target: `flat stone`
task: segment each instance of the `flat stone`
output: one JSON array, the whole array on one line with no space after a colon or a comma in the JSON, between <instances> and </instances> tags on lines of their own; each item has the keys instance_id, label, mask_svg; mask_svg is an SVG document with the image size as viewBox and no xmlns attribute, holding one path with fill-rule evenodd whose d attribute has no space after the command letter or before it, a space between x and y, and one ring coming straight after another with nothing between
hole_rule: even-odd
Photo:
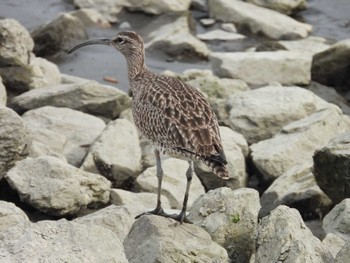
<instances>
[{"instance_id":1,"label":"flat stone","mask_svg":"<svg viewBox=\"0 0 350 263\"><path fill-rule=\"evenodd\" d=\"M96 10L91 8L82 8L80 9L69 13L73 16L76 17L83 23L85 27L94 27L105 28L109 28L112 26L111 25L105 17L100 13Z\"/></svg>"},{"instance_id":2,"label":"flat stone","mask_svg":"<svg viewBox=\"0 0 350 263\"><path fill-rule=\"evenodd\" d=\"M214 40L218 40L229 41L243 39L245 38L245 36L240 34L224 31L224 30L217 29L205 33L199 34L197 34L197 37L201 40L207 41Z\"/></svg>"},{"instance_id":3,"label":"flat stone","mask_svg":"<svg viewBox=\"0 0 350 263\"><path fill-rule=\"evenodd\" d=\"M191 0L150 0L146 2L135 0L120 0L119 2L118 0L118 5L125 7L126 7L130 10L135 11L141 11L146 13L158 15L164 13L179 12L183 12L188 10L190 6Z\"/></svg>"},{"instance_id":4,"label":"flat stone","mask_svg":"<svg viewBox=\"0 0 350 263\"><path fill-rule=\"evenodd\" d=\"M249 0L245 1L262 7L263 7L277 11L289 15L305 9L306 9L307 5L307 1L305 0Z\"/></svg>"}]
</instances>

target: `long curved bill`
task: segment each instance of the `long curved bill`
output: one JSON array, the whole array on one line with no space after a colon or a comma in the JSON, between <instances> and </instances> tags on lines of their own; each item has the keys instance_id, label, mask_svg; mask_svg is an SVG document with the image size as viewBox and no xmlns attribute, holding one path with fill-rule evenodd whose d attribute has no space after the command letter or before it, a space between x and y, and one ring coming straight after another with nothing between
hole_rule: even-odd
<instances>
[{"instance_id":1,"label":"long curved bill","mask_svg":"<svg viewBox=\"0 0 350 263\"><path fill-rule=\"evenodd\" d=\"M108 39L104 38L106 39L94 39L83 42L73 47L67 51L67 54L69 54L80 48L85 46L98 44L105 45L110 45L112 43L112 39Z\"/></svg>"}]
</instances>

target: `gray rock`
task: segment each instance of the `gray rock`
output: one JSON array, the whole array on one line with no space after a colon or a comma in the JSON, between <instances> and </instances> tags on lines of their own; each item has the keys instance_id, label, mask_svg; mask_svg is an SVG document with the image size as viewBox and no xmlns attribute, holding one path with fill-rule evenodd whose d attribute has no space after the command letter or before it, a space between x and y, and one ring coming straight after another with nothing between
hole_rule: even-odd
<instances>
[{"instance_id":1,"label":"gray rock","mask_svg":"<svg viewBox=\"0 0 350 263\"><path fill-rule=\"evenodd\" d=\"M118 5L125 7L126 7L130 10L135 11L141 11L146 13L158 15L164 13L179 12L183 12L188 10L190 6L191 0L150 0L146 2L137 0L119 0Z\"/></svg>"},{"instance_id":2,"label":"gray rock","mask_svg":"<svg viewBox=\"0 0 350 263\"><path fill-rule=\"evenodd\" d=\"M141 150L137 131L135 126L125 119L117 119L110 122L96 140L92 143L81 167L83 170L95 173L99 173L103 175L111 181L115 187L121 187L131 183L141 171Z\"/></svg>"},{"instance_id":3,"label":"gray rock","mask_svg":"<svg viewBox=\"0 0 350 263\"><path fill-rule=\"evenodd\" d=\"M94 27L105 28L109 28L112 26L111 25L105 17L100 13L96 10L91 8L84 8L68 13L71 15L78 18L83 24L86 27Z\"/></svg>"},{"instance_id":4,"label":"gray rock","mask_svg":"<svg viewBox=\"0 0 350 263\"><path fill-rule=\"evenodd\" d=\"M327 248L335 259L339 251L343 248L346 243L346 241L342 238L337 235L332 233L328 233L322 241L322 244ZM343 262L345 262L344 260Z\"/></svg>"},{"instance_id":5,"label":"gray rock","mask_svg":"<svg viewBox=\"0 0 350 263\"><path fill-rule=\"evenodd\" d=\"M232 262L248 262L251 255L255 249L255 241L258 222L258 214L260 207L258 192L252 189L244 188L238 189L234 191L228 188L221 188L210 191L201 197L193 204L188 217L194 224L203 228L209 233L213 240L226 249Z\"/></svg>"},{"instance_id":6,"label":"gray rock","mask_svg":"<svg viewBox=\"0 0 350 263\"><path fill-rule=\"evenodd\" d=\"M324 229L326 233L333 233L339 236L345 240L350 242L350 198L347 198L338 204L324 217L323 222L323 229Z\"/></svg>"},{"instance_id":7,"label":"gray rock","mask_svg":"<svg viewBox=\"0 0 350 263\"><path fill-rule=\"evenodd\" d=\"M71 75L67 74L61 73L61 83L59 84L76 84L78 83L90 81L91 80L87 79Z\"/></svg>"},{"instance_id":8,"label":"gray rock","mask_svg":"<svg viewBox=\"0 0 350 263\"><path fill-rule=\"evenodd\" d=\"M17 115L14 111L8 108L0 106L0 166L0 179L2 179L6 172L18 161L25 158L28 154L28 150L30 146L32 140L30 135L21 117Z\"/></svg>"},{"instance_id":9,"label":"gray rock","mask_svg":"<svg viewBox=\"0 0 350 263\"><path fill-rule=\"evenodd\" d=\"M191 0L191 8L192 8L203 11L207 11L208 7L207 4L207 0Z\"/></svg>"},{"instance_id":10,"label":"gray rock","mask_svg":"<svg viewBox=\"0 0 350 263\"><path fill-rule=\"evenodd\" d=\"M226 103L226 107L229 112L229 124L232 129L242 134L247 140L249 144L258 142L262 140L270 138L281 131L283 126L303 118L311 114L320 109L327 107L329 105L313 93L305 89L297 87L284 87L271 85L265 87L244 92L235 93L229 97Z\"/></svg>"},{"instance_id":11,"label":"gray rock","mask_svg":"<svg viewBox=\"0 0 350 263\"><path fill-rule=\"evenodd\" d=\"M30 58L30 54L34 47L34 43L28 31L17 21L13 19L2 19L0 22L0 67L15 66L20 66L28 64Z\"/></svg>"},{"instance_id":12,"label":"gray rock","mask_svg":"<svg viewBox=\"0 0 350 263\"><path fill-rule=\"evenodd\" d=\"M249 0L245 1L262 7L264 7L270 9L272 9L279 12L284 13L289 15L305 9L306 9L307 5L307 4L306 0L256 0Z\"/></svg>"},{"instance_id":13,"label":"gray rock","mask_svg":"<svg viewBox=\"0 0 350 263\"><path fill-rule=\"evenodd\" d=\"M61 134L65 136L67 140L64 149L64 154L70 164L76 166L80 166L87 152L88 146L98 137L105 127L105 123L101 119L81 112L66 108L59 108L48 106L40 108L28 111L22 116L25 124L31 129L47 129Z\"/></svg>"},{"instance_id":14,"label":"gray rock","mask_svg":"<svg viewBox=\"0 0 350 263\"><path fill-rule=\"evenodd\" d=\"M220 29L216 29L205 33L199 34L197 34L197 38L204 41L219 40L228 41L237 40L245 38L245 36L237 33L228 32Z\"/></svg>"},{"instance_id":15,"label":"gray rock","mask_svg":"<svg viewBox=\"0 0 350 263\"><path fill-rule=\"evenodd\" d=\"M244 148L248 149L247 143L243 137L238 134L227 127L220 127L220 131L222 142L224 149L226 157L228 163L227 166L229 173L229 180L223 180L215 175L206 165L201 162L195 162L195 171L207 191L213 189L225 186L235 189L247 186L248 176L246 172L245 155L244 157L243 151L239 144L235 140L243 141Z\"/></svg>"},{"instance_id":16,"label":"gray rock","mask_svg":"<svg viewBox=\"0 0 350 263\"><path fill-rule=\"evenodd\" d=\"M59 16L50 22L41 26L37 28L32 31L31 35L35 43L34 49L34 53L38 56L43 57L47 57L56 55L68 48L75 42L86 40L88 36L84 26L80 19L69 14L60 14Z\"/></svg>"},{"instance_id":17,"label":"gray rock","mask_svg":"<svg viewBox=\"0 0 350 263\"><path fill-rule=\"evenodd\" d=\"M275 11L264 8L245 2L234 0L209 0L208 4L209 8L209 13L211 17L227 22L232 22L236 24L240 24L242 26L246 26L254 33L261 33L272 39L291 39L304 38L308 35L312 28L310 25L299 22L285 15L279 13Z\"/></svg>"},{"instance_id":18,"label":"gray rock","mask_svg":"<svg viewBox=\"0 0 350 263\"><path fill-rule=\"evenodd\" d=\"M350 65L350 39L339 42L333 45L328 49L315 55L314 55L311 68L312 80L316 81L322 84L336 87L340 91L349 89L350 80L349 73L348 69Z\"/></svg>"},{"instance_id":19,"label":"gray rock","mask_svg":"<svg viewBox=\"0 0 350 263\"><path fill-rule=\"evenodd\" d=\"M312 166L313 162L312 157L315 151L327 143L332 138L337 135L350 130L350 124L348 118L345 117L337 106L330 104L328 108L316 112L300 120L283 127L282 131L274 137L252 145L250 146L253 164L261 176L263 181L270 183L282 174L287 172L295 166L302 166L307 165Z\"/></svg>"},{"instance_id":20,"label":"gray rock","mask_svg":"<svg viewBox=\"0 0 350 263\"><path fill-rule=\"evenodd\" d=\"M320 187L332 200L336 204L346 198L350 198L350 172L349 168L350 156L350 132L348 129L346 133L335 136L339 133L333 135L334 138L323 148L316 151L313 158L314 160L314 171L317 183Z\"/></svg>"},{"instance_id":21,"label":"gray rock","mask_svg":"<svg viewBox=\"0 0 350 263\"><path fill-rule=\"evenodd\" d=\"M312 166L306 167L300 166L296 166L280 176L274 181L262 195L260 201L262 207L259 213L260 217L264 217L272 210L281 205L286 205L298 209L304 219L314 218L318 218L328 212L332 205L332 202L318 186L315 180L315 178L312 172Z\"/></svg>"},{"instance_id":22,"label":"gray rock","mask_svg":"<svg viewBox=\"0 0 350 263\"><path fill-rule=\"evenodd\" d=\"M20 209L12 203L0 200L0 233L18 224L23 224L30 221L29 220L29 219L25 213Z\"/></svg>"},{"instance_id":23,"label":"gray rock","mask_svg":"<svg viewBox=\"0 0 350 263\"><path fill-rule=\"evenodd\" d=\"M134 223L124 242L125 252L130 263L137 263L142 262L146 263L161 262L220 262L224 263L228 261L227 253L224 248L212 241L208 233L199 227L191 224L184 224L180 225L171 219L158 216L143 216Z\"/></svg>"},{"instance_id":24,"label":"gray rock","mask_svg":"<svg viewBox=\"0 0 350 263\"><path fill-rule=\"evenodd\" d=\"M340 250L335 259L334 263L344 263L348 261L350 257L350 244L348 243L346 244L345 244L343 248Z\"/></svg>"},{"instance_id":25,"label":"gray rock","mask_svg":"<svg viewBox=\"0 0 350 263\"><path fill-rule=\"evenodd\" d=\"M28 158L19 162L6 174L5 178L13 189L17 190L21 200L41 211L51 215L62 216L75 214L88 206L94 206L107 203L109 199L110 182L104 177L89 173L83 171L67 164L56 158L47 156L43 156L34 159Z\"/></svg>"},{"instance_id":26,"label":"gray rock","mask_svg":"<svg viewBox=\"0 0 350 263\"><path fill-rule=\"evenodd\" d=\"M145 48L151 52L163 52L167 55L180 59L185 56L187 60L189 57L194 58L205 58L209 55L209 50L205 44L190 33L187 14L178 16L178 14L172 15L167 14L158 17L143 29L143 32L147 32L149 33L145 39Z\"/></svg>"},{"instance_id":27,"label":"gray rock","mask_svg":"<svg viewBox=\"0 0 350 263\"><path fill-rule=\"evenodd\" d=\"M3 85L1 75L0 78L0 107L2 106L6 106L7 100L7 92L5 86Z\"/></svg>"},{"instance_id":28,"label":"gray rock","mask_svg":"<svg viewBox=\"0 0 350 263\"><path fill-rule=\"evenodd\" d=\"M232 23L223 23L222 22L221 27L224 31L235 33L237 33L237 29L235 25Z\"/></svg>"},{"instance_id":29,"label":"gray rock","mask_svg":"<svg viewBox=\"0 0 350 263\"><path fill-rule=\"evenodd\" d=\"M10 106L18 112L22 113L29 110L45 106L64 107L82 111L90 114L112 119L118 117L121 112L130 106L130 97L122 91L116 88L106 85L102 85L95 81L87 81L74 84L62 84L54 86L49 86L45 88L37 89L29 91L18 96L13 99Z\"/></svg>"},{"instance_id":30,"label":"gray rock","mask_svg":"<svg viewBox=\"0 0 350 263\"><path fill-rule=\"evenodd\" d=\"M200 22L203 26L208 27L214 25L216 21L214 20L216 19L208 18L202 18L204 19L200 19Z\"/></svg>"},{"instance_id":31,"label":"gray rock","mask_svg":"<svg viewBox=\"0 0 350 263\"><path fill-rule=\"evenodd\" d=\"M142 166L143 170L156 165L156 160L154 152L154 147L150 141L148 140L143 136L142 135L140 139L140 143L142 154Z\"/></svg>"},{"instance_id":32,"label":"gray rock","mask_svg":"<svg viewBox=\"0 0 350 263\"><path fill-rule=\"evenodd\" d=\"M281 50L283 51L261 52L212 52L209 57L213 71L218 76L222 78L231 78L240 79L248 83L248 84L258 86L265 85L274 81L286 85L304 85L309 84L311 77L310 69L312 58L304 53ZM259 75L255 73L259 71Z\"/></svg>"},{"instance_id":33,"label":"gray rock","mask_svg":"<svg viewBox=\"0 0 350 263\"><path fill-rule=\"evenodd\" d=\"M326 39L321 37L310 36L304 39L292 40L281 40L277 42L282 45L288 50L303 53L308 56L312 56L317 53L321 52L329 48L330 45L328 44Z\"/></svg>"},{"instance_id":34,"label":"gray rock","mask_svg":"<svg viewBox=\"0 0 350 263\"><path fill-rule=\"evenodd\" d=\"M19 227L14 227L10 228L5 231L0 232L0 254L3 262L82 262L91 263L98 262L127 263L127 261L122 244L113 232L100 226L90 225L89 226L69 221L64 219L57 221L41 221L37 223L28 223Z\"/></svg>"},{"instance_id":35,"label":"gray rock","mask_svg":"<svg viewBox=\"0 0 350 263\"><path fill-rule=\"evenodd\" d=\"M186 172L188 168L188 162L182 160L170 158L162 161L162 166L164 173L162 184L162 195L167 198L170 204L172 209L181 209L187 181L186 178ZM137 177L135 182L136 188L142 191L146 192L157 193L158 181L156 175L156 167L150 167ZM201 183L197 176L194 174L192 181L191 186L188 202L188 207L190 207L195 200L202 194L204 194L204 188ZM156 205L156 202L153 204Z\"/></svg>"},{"instance_id":36,"label":"gray rock","mask_svg":"<svg viewBox=\"0 0 350 263\"><path fill-rule=\"evenodd\" d=\"M323 245L319 239L314 236L304 223L298 211L282 205L273 210L270 215L263 218L259 225L258 230L257 248L255 256L255 262L263 263L278 262L292 263L297 262L301 262L318 263L322 262L327 263L331 263L333 259L331 255Z\"/></svg>"}]
</instances>

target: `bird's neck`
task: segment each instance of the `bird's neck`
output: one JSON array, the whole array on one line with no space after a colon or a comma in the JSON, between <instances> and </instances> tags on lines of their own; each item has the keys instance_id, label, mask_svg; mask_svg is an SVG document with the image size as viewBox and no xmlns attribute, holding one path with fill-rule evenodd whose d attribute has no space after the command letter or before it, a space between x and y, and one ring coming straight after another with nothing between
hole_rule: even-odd
<instances>
[{"instance_id":1,"label":"bird's neck","mask_svg":"<svg viewBox=\"0 0 350 263\"><path fill-rule=\"evenodd\" d=\"M130 56L126 59L128 66L128 73L129 81L131 81L141 74L145 71L147 70L147 68L145 64L145 56L144 51L142 51L138 54L135 54Z\"/></svg>"}]
</instances>

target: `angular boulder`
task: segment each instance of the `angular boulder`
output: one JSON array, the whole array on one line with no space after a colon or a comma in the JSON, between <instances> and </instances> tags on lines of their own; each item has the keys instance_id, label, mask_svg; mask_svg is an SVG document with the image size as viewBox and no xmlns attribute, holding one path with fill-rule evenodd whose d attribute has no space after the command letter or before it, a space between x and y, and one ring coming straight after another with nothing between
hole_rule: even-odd
<instances>
[{"instance_id":1,"label":"angular boulder","mask_svg":"<svg viewBox=\"0 0 350 263\"><path fill-rule=\"evenodd\" d=\"M289 15L305 9L306 9L307 5L307 1L305 0L291 0L293 1L287 0L248 0L245 2L247 2L263 7L274 10L279 12L284 13Z\"/></svg>"},{"instance_id":2,"label":"angular boulder","mask_svg":"<svg viewBox=\"0 0 350 263\"><path fill-rule=\"evenodd\" d=\"M0 233L8 229L9 228L14 226L20 223L23 224L27 222L29 222L29 218L27 216L22 210L12 203L0 200Z\"/></svg>"}]
</instances>

